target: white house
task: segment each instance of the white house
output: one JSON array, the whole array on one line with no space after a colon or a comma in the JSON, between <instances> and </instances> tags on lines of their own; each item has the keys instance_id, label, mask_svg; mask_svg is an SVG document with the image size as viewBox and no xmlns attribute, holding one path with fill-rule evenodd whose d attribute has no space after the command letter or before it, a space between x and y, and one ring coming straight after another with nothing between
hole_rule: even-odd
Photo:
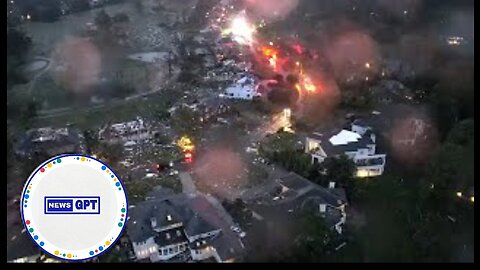
<instances>
[{"instance_id":1,"label":"white house","mask_svg":"<svg viewBox=\"0 0 480 270\"><path fill-rule=\"evenodd\" d=\"M244 76L233 84L231 86L227 87L224 94L222 94L223 97L231 99L235 99L252 100L255 96L259 96L256 90L255 80L252 78L248 76Z\"/></svg>"},{"instance_id":2,"label":"white house","mask_svg":"<svg viewBox=\"0 0 480 270\"><path fill-rule=\"evenodd\" d=\"M351 130L344 129L335 131L329 134L324 134L314 133L306 138L305 152L310 154L312 159L312 163L322 163L326 157L344 154L355 162L357 169L355 175L358 177L369 177L378 176L383 174L386 160L386 154L376 154L376 137L369 126L365 125L361 120L356 120L351 125Z\"/></svg>"}]
</instances>

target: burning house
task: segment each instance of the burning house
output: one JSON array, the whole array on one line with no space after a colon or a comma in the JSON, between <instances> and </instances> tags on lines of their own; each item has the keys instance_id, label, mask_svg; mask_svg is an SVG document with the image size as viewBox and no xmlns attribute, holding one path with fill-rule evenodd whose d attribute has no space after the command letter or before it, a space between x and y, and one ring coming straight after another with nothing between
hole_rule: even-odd
<instances>
[{"instance_id":1,"label":"burning house","mask_svg":"<svg viewBox=\"0 0 480 270\"><path fill-rule=\"evenodd\" d=\"M86 149L85 141L83 135L77 130L70 128L63 128L55 129L51 127L43 127L45 128L32 129L28 131L25 136L21 139L16 148L15 151L17 155L27 157L36 154L43 154L51 156L68 153L85 153Z\"/></svg>"},{"instance_id":2,"label":"burning house","mask_svg":"<svg viewBox=\"0 0 480 270\"><path fill-rule=\"evenodd\" d=\"M128 234L131 241L134 253L137 261L162 262L162 261L177 262L200 261L213 259L217 262L225 262L238 259L242 251L238 236L228 229L228 225L205 196L190 197L184 194L172 194L168 189L158 189L154 191L156 199L145 201L130 210L128 225Z\"/></svg>"},{"instance_id":3,"label":"burning house","mask_svg":"<svg viewBox=\"0 0 480 270\"><path fill-rule=\"evenodd\" d=\"M356 177L369 177L383 175L386 159L386 154L376 154L376 137L371 128L357 118L351 125L351 130L341 129L343 130L333 130L325 134L314 133L306 138L305 152L311 155L312 163L321 163L328 157L343 154L353 160L356 165Z\"/></svg>"}]
</instances>

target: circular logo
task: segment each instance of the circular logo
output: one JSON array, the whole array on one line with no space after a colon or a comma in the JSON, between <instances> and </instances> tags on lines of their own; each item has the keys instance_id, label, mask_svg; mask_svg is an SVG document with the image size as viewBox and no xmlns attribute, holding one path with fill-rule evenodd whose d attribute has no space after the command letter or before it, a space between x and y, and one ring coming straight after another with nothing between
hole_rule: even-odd
<instances>
[{"instance_id":1,"label":"circular logo","mask_svg":"<svg viewBox=\"0 0 480 270\"><path fill-rule=\"evenodd\" d=\"M124 229L127 217L128 202L124 188L120 180L110 167L101 161L89 156L74 154L56 156L48 160L39 166L30 176L23 190L20 208L23 222L28 234L39 247L52 256L60 259L73 261L90 259L105 252L117 241Z\"/></svg>"}]
</instances>

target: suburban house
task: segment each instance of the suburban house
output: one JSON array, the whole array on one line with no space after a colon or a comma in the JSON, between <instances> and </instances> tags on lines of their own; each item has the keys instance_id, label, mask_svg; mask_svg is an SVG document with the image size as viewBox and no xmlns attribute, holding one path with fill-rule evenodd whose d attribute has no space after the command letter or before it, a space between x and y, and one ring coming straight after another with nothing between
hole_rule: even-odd
<instances>
[{"instance_id":1,"label":"suburban house","mask_svg":"<svg viewBox=\"0 0 480 270\"><path fill-rule=\"evenodd\" d=\"M145 140L154 137L156 132L154 132L153 127L144 122L142 118L138 117L138 118L132 121L120 123L110 124L105 127L99 131L99 139L108 143L113 144L117 143L136 142Z\"/></svg>"},{"instance_id":2,"label":"suburban house","mask_svg":"<svg viewBox=\"0 0 480 270\"><path fill-rule=\"evenodd\" d=\"M242 251L242 245L237 235L232 231L215 208L203 194L192 197L182 194L173 194L169 189L157 188L151 197L155 199L142 202L129 210L128 233L134 252L137 261L164 262L180 262L212 260L219 262L228 262L238 259Z\"/></svg>"},{"instance_id":3,"label":"suburban house","mask_svg":"<svg viewBox=\"0 0 480 270\"><path fill-rule=\"evenodd\" d=\"M251 100L256 96L258 96L256 89L255 80L250 76L245 76L240 79L230 86L226 88L225 92L223 95L223 97L231 99L236 99Z\"/></svg>"},{"instance_id":4,"label":"suburban house","mask_svg":"<svg viewBox=\"0 0 480 270\"><path fill-rule=\"evenodd\" d=\"M322 134L318 133L314 133L306 138L305 148L305 152L310 154L312 159L312 163L319 163L323 162L325 158L344 154L348 157L353 160L356 165L356 177L369 177L383 175L386 158L386 154L376 154L376 137L371 128L361 120L357 119L351 125L351 130L343 129L339 130L334 130L331 132Z\"/></svg>"},{"instance_id":5,"label":"suburban house","mask_svg":"<svg viewBox=\"0 0 480 270\"><path fill-rule=\"evenodd\" d=\"M344 188L336 188L334 182L330 183L328 188L322 187L295 173L291 172L290 173L277 179L276 192L273 199L275 205L281 206L284 209L290 209L287 211L311 211L324 218L327 225L341 235L347 217L346 210L347 200Z\"/></svg>"},{"instance_id":6,"label":"suburban house","mask_svg":"<svg viewBox=\"0 0 480 270\"><path fill-rule=\"evenodd\" d=\"M70 128L63 128L55 129L51 127L43 127L45 128L32 129L26 132L26 135L20 140L15 149L15 153L20 156L29 156L35 154L45 154L51 156L68 153L85 153L86 147L84 137L78 130Z\"/></svg>"}]
</instances>

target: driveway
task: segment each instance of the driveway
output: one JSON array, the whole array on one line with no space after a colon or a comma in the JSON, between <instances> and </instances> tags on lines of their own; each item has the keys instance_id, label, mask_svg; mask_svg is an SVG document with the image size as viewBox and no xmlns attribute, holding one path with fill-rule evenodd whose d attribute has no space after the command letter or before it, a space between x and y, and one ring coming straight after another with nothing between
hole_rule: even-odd
<instances>
[{"instance_id":1,"label":"driveway","mask_svg":"<svg viewBox=\"0 0 480 270\"><path fill-rule=\"evenodd\" d=\"M194 196L196 193L196 188L191 177L189 173L186 172L182 172L178 174L182 184L182 192L188 195Z\"/></svg>"}]
</instances>

